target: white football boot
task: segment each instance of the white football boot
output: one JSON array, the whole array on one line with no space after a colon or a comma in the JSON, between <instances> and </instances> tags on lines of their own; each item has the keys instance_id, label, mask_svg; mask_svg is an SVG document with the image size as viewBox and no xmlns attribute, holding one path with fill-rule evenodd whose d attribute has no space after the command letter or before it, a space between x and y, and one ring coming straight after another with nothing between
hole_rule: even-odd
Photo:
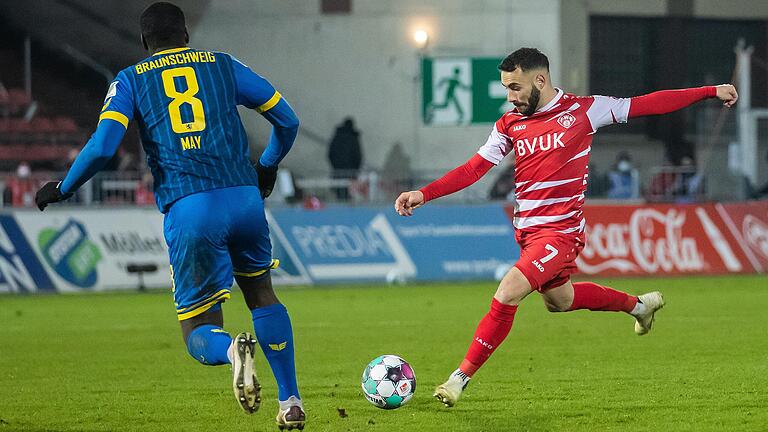
<instances>
[{"instance_id":1,"label":"white football boot","mask_svg":"<svg viewBox=\"0 0 768 432\"><path fill-rule=\"evenodd\" d=\"M634 327L635 333L638 335L645 335L650 331L654 321L654 314L665 305L665 302L662 293L655 291L638 296L638 300L645 306L645 311L642 313L635 316L636 320Z\"/></svg>"},{"instance_id":2,"label":"white football boot","mask_svg":"<svg viewBox=\"0 0 768 432\"><path fill-rule=\"evenodd\" d=\"M306 415L304 411L303 406L300 400L294 396L292 396L286 401L281 401L279 410L276 417L276 424L280 430L292 430L294 429L303 430L306 422Z\"/></svg>"},{"instance_id":3,"label":"white football boot","mask_svg":"<svg viewBox=\"0 0 768 432\"><path fill-rule=\"evenodd\" d=\"M446 382L438 386L435 390L433 396L448 407L453 407L456 403L469 382L470 378L460 370L457 369L449 378Z\"/></svg>"},{"instance_id":4,"label":"white football boot","mask_svg":"<svg viewBox=\"0 0 768 432\"><path fill-rule=\"evenodd\" d=\"M244 332L237 335L233 340L233 360L232 364L233 374L233 389L236 398L246 413L251 414L255 412L259 409L261 400L260 395L261 386L258 381L254 367L254 355L256 344L255 338L249 332Z\"/></svg>"}]
</instances>

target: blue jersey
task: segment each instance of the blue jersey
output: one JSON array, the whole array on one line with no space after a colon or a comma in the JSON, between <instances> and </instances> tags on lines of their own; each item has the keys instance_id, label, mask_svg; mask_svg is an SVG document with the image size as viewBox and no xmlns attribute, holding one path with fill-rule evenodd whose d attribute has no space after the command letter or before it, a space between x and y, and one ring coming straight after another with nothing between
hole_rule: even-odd
<instances>
[{"instance_id":1,"label":"blue jersey","mask_svg":"<svg viewBox=\"0 0 768 432\"><path fill-rule=\"evenodd\" d=\"M290 108L271 84L227 53L198 50L187 48L176 48L159 52L119 73L109 87L100 118L99 129L104 120L112 120L125 128L132 119L137 120L148 164L154 177L154 188L157 205L164 214L177 199L198 192L220 188L258 184L257 174L250 160L248 140L237 110L238 104L255 109L273 123L276 127L289 126L273 132L273 139L261 159L263 166L275 166L289 149L295 137L298 121ZM62 191L71 191L78 186L87 169L76 170L77 161L62 184ZM98 129L91 141L100 133Z\"/></svg>"}]
</instances>

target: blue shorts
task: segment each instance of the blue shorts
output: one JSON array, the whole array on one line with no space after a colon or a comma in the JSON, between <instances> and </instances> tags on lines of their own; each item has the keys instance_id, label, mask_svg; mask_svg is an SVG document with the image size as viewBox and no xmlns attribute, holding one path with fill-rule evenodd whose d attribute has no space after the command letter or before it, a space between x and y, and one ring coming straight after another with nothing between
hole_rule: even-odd
<instances>
[{"instance_id":1,"label":"blue shorts","mask_svg":"<svg viewBox=\"0 0 768 432\"><path fill-rule=\"evenodd\" d=\"M233 275L257 277L276 267L278 262L271 259L271 244L263 203L257 186L238 186L205 191L186 196L176 201L165 215L164 224L164 233L169 252L175 305L179 320L185 320L201 314L230 297L230 291L233 284Z\"/></svg>"}]
</instances>

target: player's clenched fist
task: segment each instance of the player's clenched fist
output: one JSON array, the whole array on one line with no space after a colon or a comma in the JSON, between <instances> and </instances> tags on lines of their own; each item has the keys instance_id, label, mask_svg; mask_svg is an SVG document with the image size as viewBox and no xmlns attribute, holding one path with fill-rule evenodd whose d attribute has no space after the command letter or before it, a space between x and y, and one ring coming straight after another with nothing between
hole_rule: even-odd
<instances>
[{"instance_id":1,"label":"player's clenched fist","mask_svg":"<svg viewBox=\"0 0 768 432\"><path fill-rule=\"evenodd\" d=\"M52 181L44 184L35 196L35 201L40 211L42 211L50 204L59 202L67 199L73 196L73 193L62 193L60 188L61 186L61 182Z\"/></svg>"},{"instance_id":2,"label":"player's clenched fist","mask_svg":"<svg viewBox=\"0 0 768 432\"><path fill-rule=\"evenodd\" d=\"M716 86L717 94L717 98L724 102L724 106L730 107L734 105L738 99L738 94L735 87L731 84L724 84Z\"/></svg>"},{"instance_id":3,"label":"player's clenched fist","mask_svg":"<svg viewBox=\"0 0 768 432\"><path fill-rule=\"evenodd\" d=\"M412 216L414 209L424 204L424 194L420 191L410 191L401 193L399 197L396 199L394 207L398 214L402 216Z\"/></svg>"}]
</instances>

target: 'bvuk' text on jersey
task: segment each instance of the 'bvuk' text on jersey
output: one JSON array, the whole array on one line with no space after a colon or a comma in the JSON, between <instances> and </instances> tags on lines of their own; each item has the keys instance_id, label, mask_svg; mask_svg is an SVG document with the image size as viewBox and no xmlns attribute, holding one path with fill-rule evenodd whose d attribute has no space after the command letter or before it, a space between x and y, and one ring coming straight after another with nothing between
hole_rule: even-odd
<instances>
[{"instance_id":1,"label":"'bvuk' text on jersey","mask_svg":"<svg viewBox=\"0 0 768 432\"><path fill-rule=\"evenodd\" d=\"M559 133L552 133L532 138L533 139L525 138L519 139L515 141L516 152L518 157L533 153L539 151L548 151L565 147L562 139L566 132L561 132Z\"/></svg>"}]
</instances>

